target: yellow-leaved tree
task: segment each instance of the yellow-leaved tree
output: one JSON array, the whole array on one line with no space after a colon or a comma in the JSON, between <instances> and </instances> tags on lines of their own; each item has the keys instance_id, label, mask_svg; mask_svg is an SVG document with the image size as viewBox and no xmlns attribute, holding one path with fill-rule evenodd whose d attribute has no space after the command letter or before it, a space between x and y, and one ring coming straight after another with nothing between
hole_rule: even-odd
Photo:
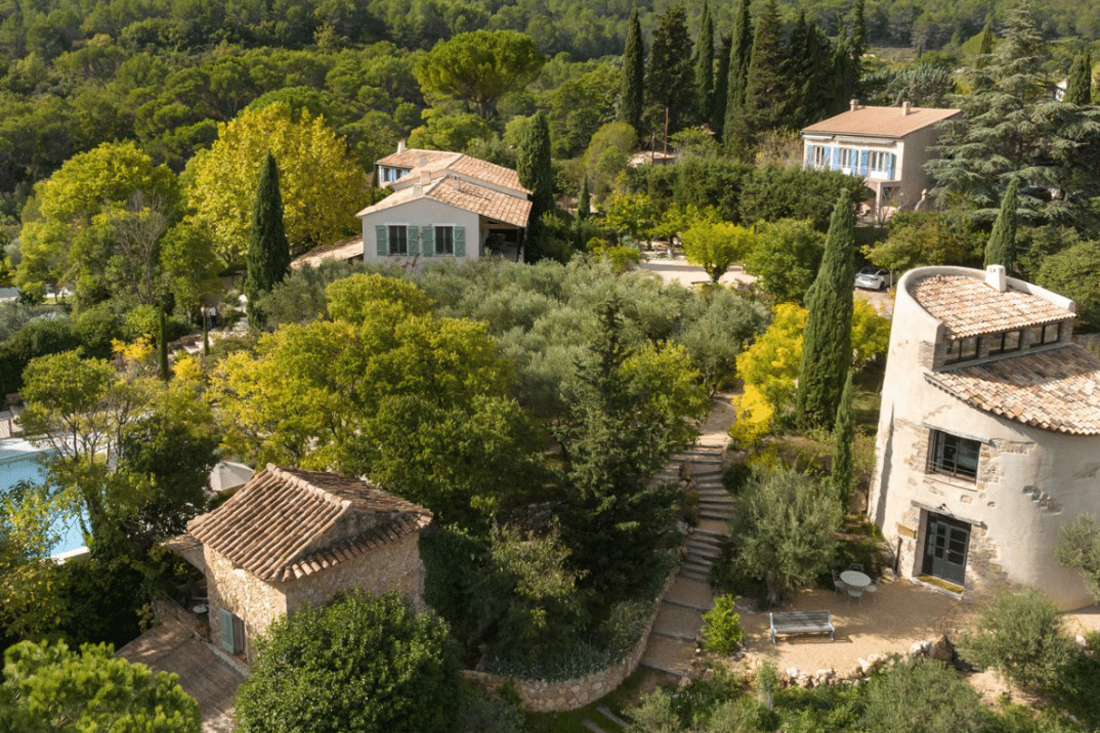
<instances>
[{"instance_id":1,"label":"yellow-leaved tree","mask_svg":"<svg viewBox=\"0 0 1100 733\"><path fill-rule=\"evenodd\" d=\"M231 266L241 264L247 247L251 217L260 167L267 150L273 154L278 164L286 233L294 256L316 246L331 243L356 230L355 213L365 200L366 177L361 167L348 153L345 141L326 125L323 116L313 117L306 109L296 114L283 103L274 103L257 110L244 110L237 118L219 126L218 138L210 149L195 154L184 175L189 203L194 210L194 220L210 232L219 256Z\"/></svg>"},{"instance_id":2,"label":"yellow-leaved tree","mask_svg":"<svg viewBox=\"0 0 1100 733\"><path fill-rule=\"evenodd\" d=\"M776 421L787 416L793 404L802 353L802 339L807 316L807 310L791 302L775 306L773 324L747 349L736 357L737 372L744 382L743 394L733 399L738 418L730 430L731 437L741 445L750 445L776 427ZM854 303L852 328L853 368L857 371L867 366L888 348L890 324L868 301L857 298Z\"/></svg>"}]
</instances>

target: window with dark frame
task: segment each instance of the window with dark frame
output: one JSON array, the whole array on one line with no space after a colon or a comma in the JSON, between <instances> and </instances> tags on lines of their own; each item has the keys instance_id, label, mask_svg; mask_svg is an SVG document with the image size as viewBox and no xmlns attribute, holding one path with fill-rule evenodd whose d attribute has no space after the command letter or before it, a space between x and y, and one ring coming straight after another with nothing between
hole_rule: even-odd
<instances>
[{"instance_id":1,"label":"window with dark frame","mask_svg":"<svg viewBox=\"0 0 1100 733\"><path fill-rule=\"evenodd\" d=\"M987 337L990 342L989 354L993 355L1011 352L1019 350L1021 346L1021 332L1017 330L997 334Z\"/></svg>"},{"instance_id":2,"label":"window with dark frame","mask_svg":"<svg viewBox=\"0 0 1100 733\"><path fill-rule=\"evenodd\" d=\"M435 253L438 255L454 255L454 226L435 226Z\"/></svg>"},{"instance_id":3,"label":"window with dark frame","mask_svg":"<svg viewBox=\"0 0 1100 733\"><path fill-rule=\"evenodd\" d=\"M408 243L407 239L408 233L406 225L389 225L389 250L391 255L403 254L407 254L408 250Z\"/></svg>"},{"instance_id":4,"label":"window with dark frame","mask_svg":"<svg viewBox=\"0 0 1100 733\"><path fill-rule=\"evenodd\" d=\"M948 341L947 349L945 359L945 363L950 364L976 359L980 353L981 337L968 337L970 338L956 339Z\"/></svg>"},{"instance_id":5,"label":"window with dark frame","mask_svg":"<svg viewBox=\"0 0 1100 733\"><path fill-rule=\"evenodd\" d=\"M960 437L938 430L931 431L927 472L946 475L975 482L977 475L981 445L979 441Z\"/></svg>"},{"instance_id":6,"label":"window with dark frame","mask_svg":"<svg viewBox=\"0 0 1100 733\"><path fill-rule=\"evenodd\" d=\"M1041 327L1040 339L1039 344L1044 345L1060 341L1062 324L1060 321L1052 324L1047 324Z\"/></svg>"}]
</instances>

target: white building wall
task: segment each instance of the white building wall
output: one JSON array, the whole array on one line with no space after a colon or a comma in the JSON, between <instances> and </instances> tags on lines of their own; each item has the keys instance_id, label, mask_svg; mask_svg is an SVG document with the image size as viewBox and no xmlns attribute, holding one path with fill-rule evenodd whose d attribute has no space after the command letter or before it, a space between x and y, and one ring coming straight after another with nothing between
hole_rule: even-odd
<instances>
[{"instance_id":1,"label":"white building wall","mask_svg":"<svg viewBox=\"0 0 1100 733\"><path fill-rule=\"evenodd\" d=\"M453 255L414 256L378 256L376 226L403 225L429 226L448 225L466 228L466 260L474 260L480 257L486 233L481 231L479 215L426 198L421 198L365 215L361 217L364 247L364 261L369 262L382 261L404 266L416 266L427 262L453 260Z\"/></svg>"},{"instance_id":2,"label":"white building wall","mask_svg":"<svg viewBox=\"0 0 1100 733\"><path fill-rule=\"evenodd\" d=\"M1083 513L1100 514L1100 436L1074 436L1038 429L973 408L924 379L936 355L941 325L908 294L908 286L917 275L980 272L961 268L925 268L906 273L899 283L891 333L876 446L876 468L869 499L868 512L899 556L899 572L906 577L920 576L924 549L924 532L930 510L973 524L965 580L966 595L980 595L1011 583L1031 585L1043 590L1063 609L1077 608L1091 601L1078 572L1061 567L1053 558L1061 527ZM973 482L926 472L930 432L934 428L982 442L977 480Z\"/></svg>"}]
</instances>

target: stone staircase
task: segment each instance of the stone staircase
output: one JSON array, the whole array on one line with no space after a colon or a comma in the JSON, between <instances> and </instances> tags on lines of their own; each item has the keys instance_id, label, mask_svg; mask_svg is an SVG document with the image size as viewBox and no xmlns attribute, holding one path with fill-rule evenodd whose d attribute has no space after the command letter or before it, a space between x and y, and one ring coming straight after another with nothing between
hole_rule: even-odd
<instances>
[{"instance_id":1,"label":"stone staircase","mask_svg":"<svg viewBox=\"0 0 1100 733\"><path fill-rule=\"evenodd\" d=\"M727 531L735 501L722 485L723 450L719 447L697 446L674 456L655 481L674 481L684 478L690 479L699 495L700 523L687 538L687 551L682 561L678 575L661 602L641 664L645 667L679 677L686 675L694 655L698 635L702 625L702 614L712 607L713 597L709 582L710 570L719 553L720 544Z\"/></svg>"}]
</instances>

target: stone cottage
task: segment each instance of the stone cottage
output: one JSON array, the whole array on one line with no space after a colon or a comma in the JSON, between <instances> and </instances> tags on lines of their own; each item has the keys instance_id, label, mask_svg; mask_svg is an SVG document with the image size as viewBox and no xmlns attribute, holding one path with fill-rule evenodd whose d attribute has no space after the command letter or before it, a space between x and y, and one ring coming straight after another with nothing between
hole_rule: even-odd
<instances>
[{"instance_id":1,"label":"stone cottage","mask_svg":"<svg viewBox=\"0 0 1100 733\"><path fill-rule=\"evenodd\" d=\"M324 604L340 592L356 586L374 594L395 591L423 609L424 570L418 552L419 533L433 518L428 510L390 494L365 481L335 474L267 466L223 505L190 521L186 533L169 544L205 574L210 638L223 651L250 665L255 656L254 641L276 619L306 604Z\"/></svg>"},{"instance_id":2,"label":"stone cottage","mask_svg":"<svg viewBox=\"0 0 1100 733\"><path fill-rule=\"evenodd\" d=\"M896 552L899 573L957 594L978 594L1014 583L1038 587L1066 610L1091 602L1079 573L1059 565L1054 558L1062 527L1083 513L1100 513L1100 359L1072 341L1075 302L1006 274L1003 267L994 266L985 271L956 267L924 267L907 272L898 284L878 428L875 474L870 491L869 513Z\"/></svg>"}]
</instances>

